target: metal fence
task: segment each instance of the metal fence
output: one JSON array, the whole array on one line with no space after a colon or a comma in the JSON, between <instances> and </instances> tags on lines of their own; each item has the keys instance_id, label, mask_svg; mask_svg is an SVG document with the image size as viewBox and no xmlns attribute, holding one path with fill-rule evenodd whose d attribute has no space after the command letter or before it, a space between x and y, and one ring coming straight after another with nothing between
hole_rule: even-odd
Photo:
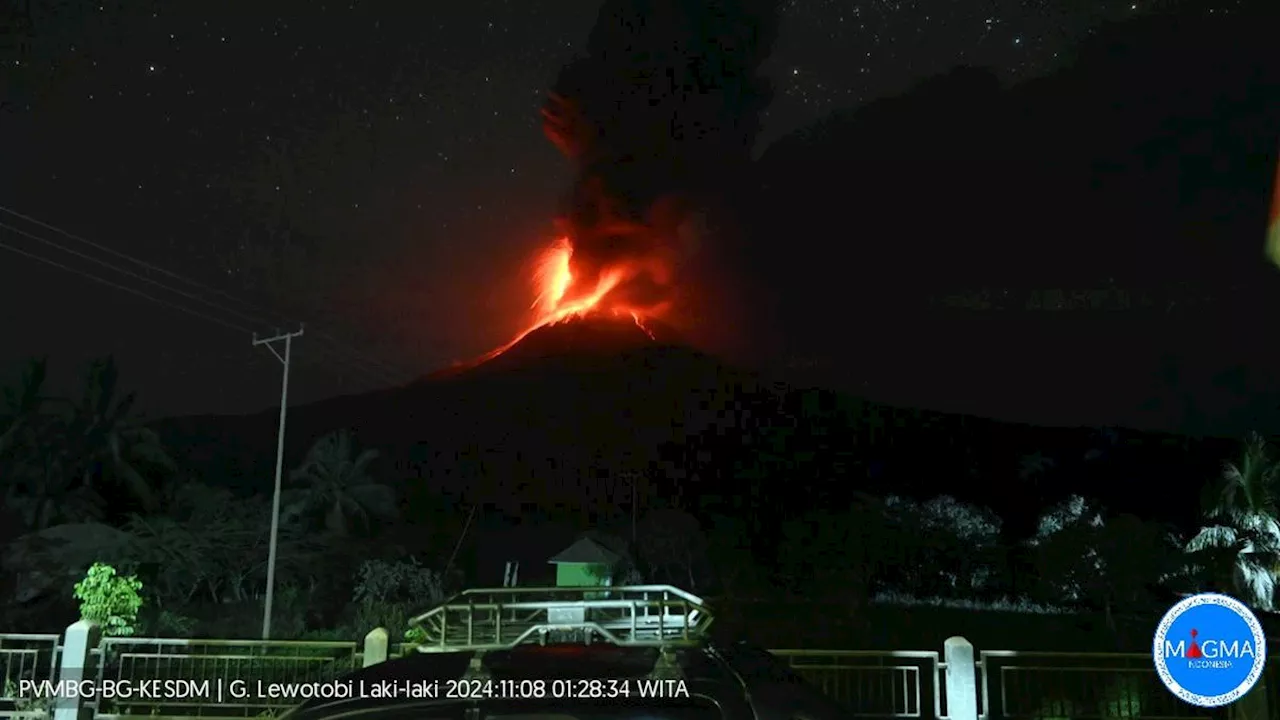
<instances>
[{"instance_id":1,"label":"metal fence","mask_svg":"<svg viewBox=\"0 0 1280 720\"><path fill-rule=\"evenodd\" d=\"M985 651L979 653L983 717L1024 720L1209 720L1214 717L1208 710L1192 706L1176 698L1164 687L1155 671L1150 654Z\"/></svg>"},{"instance_id":2,"label":"metal fence","mask_svg":"<svg viewBox=\"0 0 1280 720\"><path fill-rule=\"evenodd\" d=\"M97 688L115 687L113 693L100 692L85 704L98 719L111 720L140 716L174 718L271 716L300 701L290 697L265 698L251 683L296 687L321 685L365 664L364 649L354 642L301 642L135 638L104 638L91 652L94 669L84 678L93 680ZM979 718L983 720L1216 720L1217 716L1178 701L1162 686L1147 654L982 651L975 658ZM847 651L784 649L772 651L799 675L852 710L852 717L947 719L946 664L939 651ZM0 699L0 718L48 718L53 703L36 698L39 682L57 683L63 644L57 635L0 634L0 673L5 681ZM1269 662L1267 692L1280 702L1280 659ZM411 644L386 648L391 658L412 651Z\"/></svg>"},{"instance_id":3,"label":"metal fence","mask_svg":"<svg viewBox=\"0 0 1280 720\"><path fill-rule=\"evenodd\" d=\"M770 652L786 661L796 673L845 706L854 709L858 717L883 718L945 718L943 690L940 673L945 667L936 651L827 651L780 649Z\"/></svg>"},{"instance_id":4,"label":"metal fence","mask_svg":"<svg viewBox=\"0 0 1280 720\"><path fill-rule=\"evenodd\" d=\"M109 697L100 693L94 708L94 717L108 719L128 715L193 717L239 715L256 716L299 703L296 697L271 698L262 686L284 689L320 686L362 666L363 655L357 642L330 642L124 638L104 638L96 651L96 688L120 688Z\"/></svg>"},{"instance_id":5,"label":"metal fence","mask_svg":"<svg viewBox=\"0 0 1280 720\"><path fill-rule=\"evenodd\" d=\"M29 682L54 681L57 677L61 659L61 636L53 634L7 634L0 634L0 677L3 681L0 691L0 717L23 718L39 718L45 716L46 711L31 699L35 694L29 687L22 684L24 680Z\"/></svg>"}]
</instances>

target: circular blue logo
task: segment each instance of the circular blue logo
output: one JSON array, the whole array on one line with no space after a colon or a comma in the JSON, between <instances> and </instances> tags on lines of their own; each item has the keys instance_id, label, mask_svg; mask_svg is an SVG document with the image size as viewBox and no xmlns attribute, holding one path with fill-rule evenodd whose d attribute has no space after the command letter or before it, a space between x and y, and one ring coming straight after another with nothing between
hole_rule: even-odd
<instances>
[{"instance_id":1,"label":"circular blue logo","mask_svg":"<svg viewBox=\"0 0 1280 720\"><path fill-rule=\"evenodd\" d=\"M1160 678L1172 693L1188 703L1205 708L1219 707L1234 702L1247 693L1261 677L1266 661L1266 641L1262 625L1248 607L1236 599L1224 595L1207 593L1189 597L1175 604L1162 618L1154 635L1153 652L1155 666Z\"/></svg>"}]
</instances>

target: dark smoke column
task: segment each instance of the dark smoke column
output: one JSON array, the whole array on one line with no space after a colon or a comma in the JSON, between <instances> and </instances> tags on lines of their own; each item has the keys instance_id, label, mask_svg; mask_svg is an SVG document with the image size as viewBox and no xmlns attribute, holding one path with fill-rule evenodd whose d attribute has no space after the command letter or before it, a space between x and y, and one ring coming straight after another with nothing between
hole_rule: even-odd
<instances>
[{"instance_id":1,"label":"dark smoke column","mask_svg":"<svg viewBox=\"0 0 1280 720\"><path fill-rule=\"evenodd\" d=\"M626 286L626 296L642 306L669 300L676 309L671 321L688 326L701 325L726 298L711 298L726 265L714 259L731 254L733 187L746 175L762 112L772 95L758 70L771 51L777 33L778 11L774 0L606 0L589 39L586 55L562 69L543 112L546 135L574 162L577 170L561 219L575 247L574 275L592 277L601 269L621 263L649 268Z\"/></svg>"}]
</instances>

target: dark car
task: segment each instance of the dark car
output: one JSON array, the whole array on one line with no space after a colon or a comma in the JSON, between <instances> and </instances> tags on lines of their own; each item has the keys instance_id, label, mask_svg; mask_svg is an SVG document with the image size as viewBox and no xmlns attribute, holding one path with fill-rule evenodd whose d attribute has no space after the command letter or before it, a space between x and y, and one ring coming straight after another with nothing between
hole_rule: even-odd
<instances>
[{"instance_id":1,"label":"dark car","mask_svg":"<svg viewBox=\"0 0 1280 720\"><path fill-rule=\"evenodd\" d=\"M344 697L309 700L288 713L289 720L325 720L361 716L375 720L623 720L835 720L851 714L803 681L767 651L739 642L715 642L707 631L713 617L701 599L668 585L618 588L511 588L467 591L412 621L421 633L419 645L402 657L372 665L338 680Z\"/></svg>"}]
</instances>

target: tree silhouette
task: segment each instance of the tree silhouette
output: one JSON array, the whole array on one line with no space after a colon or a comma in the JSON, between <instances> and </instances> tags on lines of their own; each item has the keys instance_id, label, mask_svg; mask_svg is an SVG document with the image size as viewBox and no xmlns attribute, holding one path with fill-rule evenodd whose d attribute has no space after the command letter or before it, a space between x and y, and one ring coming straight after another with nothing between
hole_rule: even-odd
<instances>
[{"instance_id":1,"label":"tree silhouette","mask_svg":"<svg viewBox=\"0 0 1280 720\"><path fill-rule=\"evenodd\" d=\"M76 522L101 517L102 498L90 489L82 486L67 462L65 437L59 430L58 418L47 411L51 400L44 392L47 363L43 358L30 362L17 386L3 391L4 408L0 416L0 480L3 484L3 497L6 507L16 512L28 530L41 530L59 522Z\"/></svg>"},{"instance_id":2,"label":"tree silhouette","mask_svg":"<svg viewBox=\"0 0 1280 720\"><path fill-rule=\"evenodd\" d=\"M270 500L262 496L239 498L228 490L190 481L174 487L163 512L148 516L134 515L125 526L133 541L129 558L142 565L151 585L157 589L157 598L179 608L192 601L222 602L242 602L262 592L266 572L268 532L270 527ZM331 558L334 548L323 548L300 527L289 526L282 528L278 570L284 578L298 578L316 573L317 554L322 551Z\"/></svg>"},{"instance_id":3,"label":"tree silhouette","mask_svg":"<svg viewBox=\"0 0 1280 720\"><path fill-rule=\"evenodd\" d=\"M341 431L324 436L312 446L301 466L291 474L291 479L305 486L289 493L284 514L287 518L322 514L325 527L331 532L347 535L354 520L368 531L371 519L390 519L396 514L395 495L392 489L373 480L369 473L369 465L379 456L376 450L367 450L354 454L354 445L350 432Z\"/></svg>"},{"instance_id":4,"label":"tree silhouette","mask_svg":"<svg viewBox=\"0 0 1280 720\"><path fill-rule=\"evenodd\" d=\"M1280 467L1276 464L1266 439L1253 433L1246 439L1240 463L1226 463L1221 476L1206 501L1204 519L1206 524L1186 546L1187 551L1200 556L1215 575L1216 580L1233 588L1241 600L1265 610L1274 608L1275 574L1280 558L1280 524L1277 513L1277 483L1280 478Z\"/></svg>"},{"instance_id":5,"label":"tree silhouette","mask_svg":"<svg viewBox=\"0 0 1280 720\"><path fill-rule=\"evenodd\" d=\"M155 471L173 471L173 464L153 431L141 425L132 411L134 395L117 396L117 371L111 359L95 361L90 367L80 402L52 399L43 392L47 364L43 359L31 361L18 387L5 390L5 410L0 419L0 473L5 481L4 496L9 507L16 509L30 529L40 530L61 522L78 522L102 517L103 491L113 486L122 488L145 508L154 506L153 481L147 477Z\"/></svg>"},{"instance_id":6,"label":"tree silhouette","mask_svg":"<svg viewBox=\"0 0 1280 720\"><path fill-rule=\"evenodd\" d=\"M44 385L48 360L42 358L30 361L23 373L18 386L5 388L2 395L4 406L0 413L0 469L4 468L6 462L13 460L23 447L29 447L32 436L40 431L48 398L44 395Z\"/></svg>"},{"instance_id":7,"label":"tree silhouette","mask_svg":"<svg viewBox=\"0 0 1280 720\"><path fill-rule=\"evenodd\" d=\"M92 362L88 371L80 400L73 403L61 429L69 446L69 463L73 465L84 487L116 486L126 491L147 511L156 507L156 488L148 475L156 471L173 472L176 466L164 449L156 433L143 425L132 410L137 397L132 393L118 395L118 371L112 358Z\"/></svg>"},{"instance_id":8,"label":"tree silhouette","mask_svg":"<svg viewBox=\"0 0 1280 720\"><path fill-rule=\"evenodd\" d=\"M65 457L61 448L47 444L33 449L24 458L23 463L13 469L12 484L6 491L5 503L16 510L27 528L35 532L62 523L76 523L102 519L105 503L104 498L90 486L84 484L82 480L64 461Z\"/></svg>"}]
</instances>

